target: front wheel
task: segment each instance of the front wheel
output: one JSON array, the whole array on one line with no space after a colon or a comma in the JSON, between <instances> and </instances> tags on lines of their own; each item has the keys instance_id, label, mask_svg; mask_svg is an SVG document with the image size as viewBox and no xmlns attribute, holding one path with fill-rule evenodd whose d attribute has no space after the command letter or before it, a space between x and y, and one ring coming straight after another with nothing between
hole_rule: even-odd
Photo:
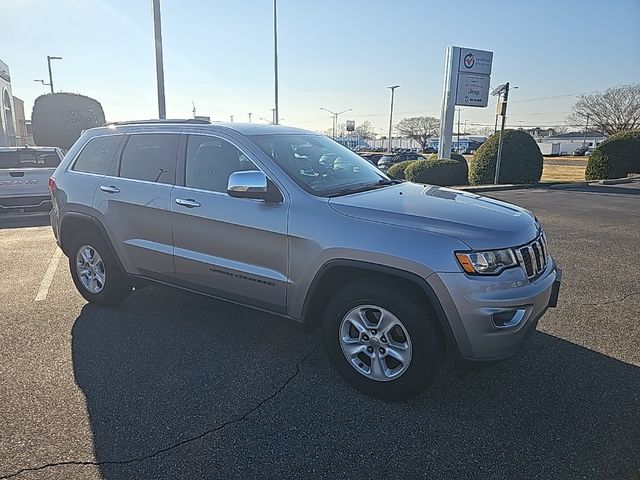
<instances>
[{"instance_id":1,"label":"front wheel","mask_svg":"<svg viewBox=\"0 0 640 480\"><path fill-rule=\"evenodd\" d=\"M101 237L92 232L85 231L78 234L74 239L70 248L69 263L71 275L75 285L81 295L88 301L95 304L104 306L117 304L130 294L132 287L125 275L121 272L117 262L106 243Z\"/></svg>"},{"instance_id":2,"label":"front wheel","mask_svg":"<svg viewBox=\"0 0 640 480\"><path fill-rule=\"evenodd\" d=\"M323 333L326 349L336 369L349 384L369 395L386 400L402 400L418 394L428 386L437 372L444 356L444 341L429 304L408 293L401 287L386 282L371 280L358 280L344 286L330 300L325 310L323 320Z\"/></svg>"}]
</instances>

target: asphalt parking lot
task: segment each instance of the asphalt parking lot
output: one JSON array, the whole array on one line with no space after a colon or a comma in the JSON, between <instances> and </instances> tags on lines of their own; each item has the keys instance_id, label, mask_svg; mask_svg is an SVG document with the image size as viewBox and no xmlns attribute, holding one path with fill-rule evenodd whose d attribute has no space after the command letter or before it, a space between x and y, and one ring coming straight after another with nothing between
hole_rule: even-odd
<instances>
[{"instance_id":1,"label":"asphalt parking lot","mask_svg":"<svg viewBox=\"0 0 640 480\"><path fill-rule=\"evenodd\" d=\"M317 333L306 335L265 314L186 293L155 287L138 290L118 308L99 308L87 304L73 287L64 255L59 259L49 226L31 226L32 219L2 225L0 237L0 479L317 478L611 479L640 477L640 183L564 190L516 190L488 194L532 209L544 225L552 253L565 270L559 306L545 315L527 347L515 359L486 369L461 373L449 361L433 386L421 396L408 402L391 404L367 398L348 387L331 368Z\"/></svg>"}]
</instances>

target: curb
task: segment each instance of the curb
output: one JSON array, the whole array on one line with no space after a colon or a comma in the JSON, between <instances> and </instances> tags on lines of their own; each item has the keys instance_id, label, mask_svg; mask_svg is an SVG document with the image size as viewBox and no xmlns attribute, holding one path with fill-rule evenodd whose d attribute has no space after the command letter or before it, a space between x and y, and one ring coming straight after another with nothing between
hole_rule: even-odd
<instances>
[{"instance_id":1,"label":"curb","mask_svg":"<svg viewBox=\"0 0 640 480\"><path fill-rule=\"evenodd\" d=\"M453 188L469 192L479 192L477 193L496 191L504 191L526 189L554 188L570 188L573 186L581 186L586 185L586 182L580 182L578 183L574 182L570 183L562 182L548 182L544 183L524 184L511 184L489 185L467 186L450 187Z\"/></svg>"},{"instance_id":2,"label":"curb","mask_svg":"<svg viewBox=\"0 0 640 480\"><path fill-rule=\"evenodd\" d=\"M616 179L607 179L598 181L562 182L548 182L529 184L511 184L491 185L463 186L451 187L460 190L479 193L497 191L505 191L525 189L547 189L560 190L576 188L595 187L599 185L613 185L640 182L640 176L633 175L628 177Z\"/></svg>"}]
</instances>

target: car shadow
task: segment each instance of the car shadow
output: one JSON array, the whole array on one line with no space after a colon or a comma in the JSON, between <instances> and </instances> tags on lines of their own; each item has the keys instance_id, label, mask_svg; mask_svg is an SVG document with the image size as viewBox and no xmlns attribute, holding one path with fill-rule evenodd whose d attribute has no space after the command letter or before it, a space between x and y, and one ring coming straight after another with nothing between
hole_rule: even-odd
<instances>
[{"instance_id":1,"label":"car shadow","mask_svg":"<svg viewBox=\"0 0 640 480\"><path fill-rule=\"evenodd\" d=\"M75 379L84 394L93 434L95 456L104 479L304 477L342 478L347 471L350 478L387 478L400 468L402 478L593 478L616 478L627 475L640 465L639 368L538 331L521 355L501 365L457 376L450 361L427 393L407 402L390 404L368 398L347 387L329 366L317 333L306 335L265 314L178 291L152 287L135 292L121 307L112 308L84 306L72 329L72 348Z\"/></svg>"}]
</instances>

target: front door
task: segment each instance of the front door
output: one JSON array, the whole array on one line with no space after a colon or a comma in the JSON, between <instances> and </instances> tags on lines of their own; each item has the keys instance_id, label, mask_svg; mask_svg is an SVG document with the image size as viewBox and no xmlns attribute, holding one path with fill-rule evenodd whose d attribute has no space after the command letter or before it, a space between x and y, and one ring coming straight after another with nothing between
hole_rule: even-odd
<instances>
[{"instance_id":1,"label":"front door","mask_svg":"<svg viewBox=\"0 0 640 480\"><path fill-rule=\"evenodd\" d=\"M172 191L171 202L176 277L185 285L194 289L249 305L280 312L285 311L288 271L287 216L288 202L270 203L259 200L236 198L227 195L227 184L230 173L242 170L259 170L248 155L244 153L227 138L205 135L188 135L183 178Z\"/></svg>"}]
</instances>

